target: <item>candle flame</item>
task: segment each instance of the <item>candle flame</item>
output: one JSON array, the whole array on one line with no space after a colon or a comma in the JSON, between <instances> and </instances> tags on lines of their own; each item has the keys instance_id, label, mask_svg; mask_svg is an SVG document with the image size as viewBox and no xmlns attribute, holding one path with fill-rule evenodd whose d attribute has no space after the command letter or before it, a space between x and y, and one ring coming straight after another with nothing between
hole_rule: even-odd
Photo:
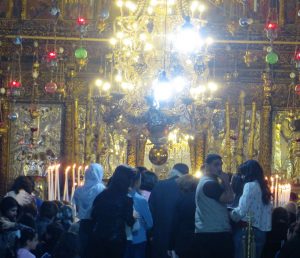
<instances>
[{"instance_id":1,"label":"candle flame","mask_svg":"<svg viewBox=\"0 0 300 258\"><path fill-rule=\"evenodd\" d=\"M277 180L279 177L279 175L278 175L275 176Z\"/></svg>"},{"instance_id":2,"label":"candle flame","mask_svg":"<svg viewBox=\"0 0 300 258\"><path fill-rule=\"evenodd\" d=\"M69 173L68 172L71 168L71 166L68 166L65 171L65 173Z\"/></svg>"},{"instance_id":3,"label":"candle flame","mask_svg":"<svg viewBox=\"0 0 300 258\"><path fill-rule=\"evenodd\" d=\"M60 166L60 164L57 164L56 166L57 170Z\"/></svg>"},{"instance_id":4,"label":"candle flame","mask_svg":"<svg viewBox=\"0 0 300 258\"><path fill-rule=\"evenodd\" d=\"M76 163L74 163L73 168L74 170L76 167Z\"/></svg>"},{"instance_id":5,"label":"candle flame","mask_svg":"<svg viewBox=\"0 0 300 258\"><path fill-rule=\"evenodd\" d=\"M82 168L81 164L78 168L80 170Z\"/></svg>"},{"instance_id":6,"label":"candle flame","mask_svg":"<svg viewBox=\"0 0 300 258\"><path fill-rule=\"evenodd\" d=\"M89 165L85 166L85 172L87 170L89 166L87 166Z\"/></svg>"}]
</instances>

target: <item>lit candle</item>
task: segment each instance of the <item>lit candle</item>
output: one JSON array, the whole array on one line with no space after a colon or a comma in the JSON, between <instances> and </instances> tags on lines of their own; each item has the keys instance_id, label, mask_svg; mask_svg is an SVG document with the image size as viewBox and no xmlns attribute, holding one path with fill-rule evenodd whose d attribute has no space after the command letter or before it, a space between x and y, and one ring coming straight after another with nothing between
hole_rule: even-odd
<instances>
[{"instance_id":1,"label":"lit candle","mask_svg":"<svg viewBox=\"0 0 300 258\"><path fill-rule=\"evenodd\" d=\"M277 174L275 177L275 207L279 206L278 205L278 181L279 177Z\"/></svg>"},{"instance_id":2,"label":"lit candle","mask_svg":"<svg viewBox=\"0 0 300 258\"><path fill-rule=\"evenodd\" d=\"M59 200L60 202L60 177L59 172L60 164L57 164L55 168L55 189L56 187L55 192L55 200Z\"/></svg>"},{"instance_id":3,"label":"lit candle","mask_svg":"<svg viewBox=\"0 0 300 258\"><path fill-rule=\"evenodd\" d=\"M51 166L50 181L50 196L49 200L52 200L50 201L54 200L54 171L55 167L53 166Z\"/></svg>"},{"instance_id":4,"label":"lit candle","mask_svg":"<svg viewBox=\"0 0 300 258\"><path fill-rule=\"evenodd\" d=\"M88 168L89 168L88 164L87 166L85 166L84 172L83 179L81 183L82 186L84 184L85 174Z\"/></svg>"},{"instance_id":5,"label":"lit candle","mask_svg":"<svg viewBox=\"0 0 300 258\"><path fill-rule=\"evenodd\" d=\"M80 185L80 179L82 167L83 166L79 166L77 172L77 187L81 186Z\"/></svg>"},{"instance_id":6,"label":"lit candle","mask_svg":"<svg viewBox=\"0 0 300 258\"><path fill-rule=\"evenodd\" d=\"M76 175L75 177L76 168L76 164L74 164L72 170L72 189L71 196L71 200L72 202L75 190L76 183L75 181Z\"/></svg>"},{"instance_id":7,"label":"lit candle","mask_svg":"<svg viewBox=\"0 0 300 258\"><path fill-rule=\"evenodd\" d=\"M69 201L69 197L68 182L68 173L71 167L69 166L68 166L65 171L65 177L64 192L63 198L65 201Z\"/></svg>"},{"instance_id":8,"label":"lit candle","mask_svg":"<svg viewBox=\"0 0 300 258\"><path fill-rule=\"evenodd\" d=\"M51 167L50 165L47 169L47 178L48 192L48 198L50 201L51 195Z\"/></svg>"}]
</instances>

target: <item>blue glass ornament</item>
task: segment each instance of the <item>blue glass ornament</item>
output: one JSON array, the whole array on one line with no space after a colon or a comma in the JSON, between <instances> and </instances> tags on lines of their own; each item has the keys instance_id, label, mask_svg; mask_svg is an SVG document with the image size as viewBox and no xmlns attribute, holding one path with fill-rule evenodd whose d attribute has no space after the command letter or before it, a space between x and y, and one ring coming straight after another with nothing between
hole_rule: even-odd
<instances>
[{"instance_id":1,"label":"blue glass ornament","mask_svg":"<svg viewBox=\"0 0 300 258\"><path fill-rule=\"evenodd\" d=\"M14 112L13 112L8 115L8 119L11 121L16 121L18 118L18 113Z\"/></svg>"},{"instance_id":2,"label":"blue glass ornament","mask_svg":"<svg viewBox=\"0 0 300 258\"><path fill-rule=\"evenodd\" d=\"M109 10L108 9L104 9L100 12L99 17L101 20L105 20L109 18L110 14L109 15Z\"/></svg>"}]
</instances>

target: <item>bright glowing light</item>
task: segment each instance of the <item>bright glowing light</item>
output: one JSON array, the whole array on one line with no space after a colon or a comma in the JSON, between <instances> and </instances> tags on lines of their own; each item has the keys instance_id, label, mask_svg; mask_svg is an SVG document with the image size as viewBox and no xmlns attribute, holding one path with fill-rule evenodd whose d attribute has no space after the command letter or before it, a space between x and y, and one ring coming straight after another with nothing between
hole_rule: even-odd
<instances>
[{"instance_id":1,"label":"bright glowing light","mask_svg":"<svg viewBox=\"0 0 300 258\"><path fill-rule=\"evenodd\" d=\"M144 51L151 51L153 49L153 45L149 43L146 43L144 47Z\"/></svg>"},{"instance_id":2,"label":"bright glowing light","mask_svg":"<svg viewBox=\"0 0 300 258\"><path fill-rule=\"evenodd\" d=\"M203 174L201 171L196 171L194 175L196 178L200 178Z\"/></svg>"},{"instance_id":3,"label":"bright glowing light","mask_svg":"<svg viewBox=\"0 0 300 258\"><path fill-rule=\"evenodd\" d=\"M120 32L117 32L116 36L119 40L120 39L124 38L124 33L122 31L118 31Z\"/></svg>"},{"instance_id":4,"label":"bright glowing light","mask_svg":"<svg viewBox=\"0 0 300 258\"><path fill-rule=\"evenodd\" d=\"M153 6L156 6L158 3L158 1L156 0L151 0L150 4Z\"/></svg>"},{"instance_id":5,"label":"bright glowing light","mask_svg":"<svg viewBox=\"0 0 300 258\"><path fill-rule=\"evenodd\" d=\"M111 46L112 45L116 45L117 44L117 40L115 38L111 38L110 41Z\"/></svg>"},{"instance_id":6,"label":"bright glowing light","mask_svg":"<svg viewBox=\"0 0 300 258\"><path fill-rule=\"evenodd\" d=\"M209 45L213 44L214 42L213 38L209 37L207 37L206 40L206 44Z\"/></svg>"},{"instance_id":7,"label":"bright glowing light","mask_svg":"<svg viewBox=\"0 0 300 258\"><path fill-rule=\"evenodd\" d=\"M123 44L126 46L131 46L132 44L132 40L129 38L127 38L123 40Z\"/></svg>"},{"instance_id":8,"label":"bright glowing light","mask_svg":"<svg viewBox=\"0 0 300 258\"><path fill-rule=\"evenodd\" d=\"M177 0L168 0L168 5L175 5L176 1Z\"/></svg>"},{"instance_id":9,"label":"bright glowing light","mask_svg":"<svg viewBox=\"0 0 300 258\"><path fill-rule=\"evenodd\" d=\"M102 87L104 91L108 91L111 87L111 84L109 82L105 82L103 85L103 87Z\"/></svg>"},{"instance_id":10,"label":"bright glowing light","mask_svg":"<svg viewBox=\"0 0 300 258\"><path fill-rule=\"evenodd\" d=\"M186 82L185 78L184 78L181 76L177 76L172 82L174 88L177 93L181 92L184 88L186 86Z\"/></svg>"},{"instance_id":11,"label":"bright glowing light","mask_svg":"<svg viewBox=\"0 0 300 258\"><path fill-rule=\"evenodd\" d=\"M147 35L145 33L141 33L139 37L141 41L145 41L147 39Z\"/></svg>"},{"instance_id":12,"label":"bright glowing light","mask_svg":"<svg viewBox=\"0 0 300 258\"><path fill-rule=\"evenodd\" d=\"M214 82L209 82L208 85L208 89L213 92L217 90L218 89L218 85Z\"/></svg>"},{"instance_id":13,"label":"bright glowing light","mask_svg":"<svg viewBox=\"0 0 300 258\"><path fill-rule=\"evenodd\" d=\"M99 87L103 84L103 81L100 79L96 79L95 81L95 85Z\"/></svg>"},{"instance_id":14,"label":"bright glowing light","mask_svg":"<svg viewBox=\"0 0 300 258\"><path fill-rule=\"evenodd\" d=\"M174 130L170 132L168 136L168 141L173 143L174 145L177 141L178 136L177 138L177 136L178 130Z\"/></svg>"},{"instance_id":15,"label":"bright glowing light","mask_svg":"<svg viewBox=\"0 0 300 258\"><path fill-rule=\"evenodd\" d=\"M115 81L117 82L121 82L122 80L122 75L119 71L118 73L115 77Z\"/></svg>"},{"instance_id":16,"label":"bright glowing light","mask_svg":"<svg viewBox=\"0 0 300 258\"><path fill-rule=\"evenodd\" d=\"M191 59L187 59L186 62L187 65L191 65L192 64L192 60Z\"/></svg>"},{"instance_id":17,"label":"bright glowing light","mask_svg":"<svg viewBox=\"0 0 300 258\"><path fill-rule=\"evenodd\" d=\"M163 81L156 79L153 83L153 89L154 99L159 102L160 101L165 101L169 100L172 96L173 95L172 86L170 82L168 81Z\"/></svg>"},{"instance_id":18,"label":"bright glowing light","mask_svg":"<svg viewBox=\"0 0 300 258\"><path fill-rule=\"evenodd\" d=\"M122 7L123 5L124 4L122 0L120 0L116 2L116 4L118 7Z\"/></svg>"},{"instance_id":19,"label":"bright glowing light","mask_svg":"<svg viewBox=\"0 0 300 258\"><path fill-rule=\"evenodd\" d=\"M199 5L199 2L197 1L193 1L191 4L191 8L190 6L191 11L195 11Z\"/></svg>"},{"instance_id":20,"label":"bright glowing light","mask_svg":"<svg viewBox=\"0 0 300 258\"><path fill-rule=\"evenodd\" d=\"M200 12L201 13L205 11L206 9L205 5L201 4L198 6L199 13Z\"/></svg>"},{"instance_id":21,"label":"bright glowing light","mask_svg":"<svg viewBox=\"0 0 300 258\"><path fill-rule=\"evenodd\" d=\"M175 49L181 52L186 53L190 53L198 51L202 47L204 43L199 34L193 27L184 27L179 30L179 31L175 38L174 43Z\"/></svg>"},{"instance_id":22,"label":"bright glowing light","mask_svg":"<svg viewBox=\"0 0 300 258\"><path fill-rule=\"evenodd\" d=\"M150 5L147 9L147 13L150 15L152 15L154 10L153 9Z\"/></svg>"},{"instance_id":23,"label":"bright glowing light","mask_svg":"<svg viewBox=\"0 0 300 258\"><path fill-rule=\"evenodd\" d=\"M137 7L138 6L134 3L130 1L126 1L125 5L129 10L133 12L136 11Z\"/></svg>"}]
</instances>

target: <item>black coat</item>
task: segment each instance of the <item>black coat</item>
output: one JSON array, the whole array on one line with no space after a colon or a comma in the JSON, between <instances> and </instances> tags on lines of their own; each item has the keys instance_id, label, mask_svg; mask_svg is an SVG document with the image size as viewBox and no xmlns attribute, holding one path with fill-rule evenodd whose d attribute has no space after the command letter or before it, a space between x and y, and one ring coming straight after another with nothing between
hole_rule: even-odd
<instances>
[{"instance_id":1,"label":"black coat","mask_svg":"<svg viewBox=\"0 0 300 258\"><path fill-rule=\"evenodd\" d=\"M175 212L173 216L173 220L170 235L169 250L174 250L178 254L186 254L191 253L193 246L195 233L195 212L196 208L195 199L195 192L190 192L188 193L183 193L180 199L178 199Z\"/></svg>"},{"instance_id":2,"label":"black coat","mask_svg":"<svg viewBox=\"0 0 300 258\"><path fill-rule=\"evenodd\" d=\"M94 223L93 235L99 239L104 239L110 241L126 242L126 238L125 225L132 227L135 221L133 217L133 203L132 199L126 195L121 195L117 192L109 188L106 189L97 196L94 202L91 216Z\"/></svg>"},{"instance_id":3,"label":"black coat","mask_svg":"<svg viewBox=\"0 0 300 258\"><path fill-rule=\"evenodd\" d=\"M176 181L177 176L172 178L161 181L156 185L151 193L149 200L150 209L152 214L153 220L153 231L152 254L152 258L170 258L167 254L168 249L169 245L169 238L171 229L172 221L172 217L175 211L177 201L180 196L180 190Z\"/></svg>"},{"instance_id":4,"label":"black coat","mask_svg":"<svg viewBox=\"0 0 300 258\"><path fill-rule=\"evenodd\" d=\"M300 237L298 236L295 237L285 243L280 251L278 258L299 258L300 256Z\"/></svg>"}]
</instances>

